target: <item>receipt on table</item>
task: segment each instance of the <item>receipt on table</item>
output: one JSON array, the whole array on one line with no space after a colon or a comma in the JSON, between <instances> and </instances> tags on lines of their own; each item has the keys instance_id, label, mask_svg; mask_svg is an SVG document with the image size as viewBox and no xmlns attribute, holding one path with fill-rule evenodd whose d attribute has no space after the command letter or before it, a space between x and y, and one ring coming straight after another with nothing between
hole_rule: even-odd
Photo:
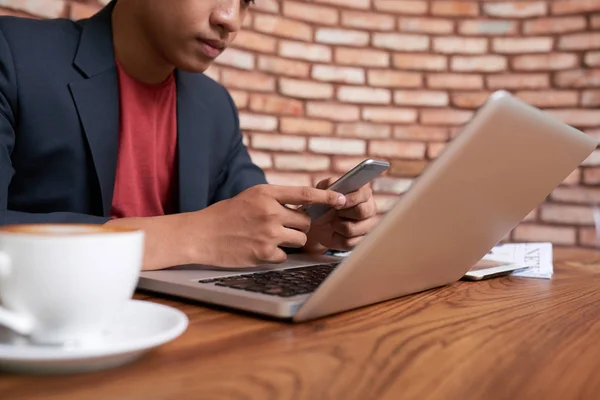
<instances>
[{"instance_id":1,"label":"receipt on table","mask_svg":"<svg viewBox=\"0 0 600 400\"><path fill-rule=\"evenodd\" d=\"M504 262L521 265L527 269L518 271L510 275L514 276L551 279L553 272L553 248L551 243L541 242L543 243L513 243L501 244L494 247L483 259L488 260Z\"/></svg>"}]
</instances>

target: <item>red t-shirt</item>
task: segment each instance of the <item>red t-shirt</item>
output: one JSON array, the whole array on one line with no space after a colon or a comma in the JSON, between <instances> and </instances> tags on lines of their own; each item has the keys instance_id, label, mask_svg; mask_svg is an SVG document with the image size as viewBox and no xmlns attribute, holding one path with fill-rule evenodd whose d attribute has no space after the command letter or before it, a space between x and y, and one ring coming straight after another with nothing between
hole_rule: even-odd
<instances>
[{"instance_id":1,"label":"red t-shirt","mask_svg":"<svg viewBox=\"0 0 600 400\"><path fill-rule=\"evenodd\" d=\"M144 84L127 75L117 63L120 95L120 125L118 158L111 214L112 218L156 216L174 212L176 187L175 168L177 142L177 122L176 111L177 107L176 82L173 74L163 83L155 85Z\"/></svg>"}]
</instances>

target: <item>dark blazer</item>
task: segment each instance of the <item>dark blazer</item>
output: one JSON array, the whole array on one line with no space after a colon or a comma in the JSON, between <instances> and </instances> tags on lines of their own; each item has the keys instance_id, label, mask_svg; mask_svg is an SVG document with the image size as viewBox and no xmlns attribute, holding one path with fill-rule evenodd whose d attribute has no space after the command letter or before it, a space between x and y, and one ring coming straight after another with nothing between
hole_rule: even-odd
<instances>
[{"instance_id":1,"label":"dark blazer","mask_svg":"<svg viewBox=\"0 0 600 400\"><path fill-rule=\"evenodd\" d=\"M113 52L111 17L114 1L92 18L77 22L64 19L43 21L0 16L0 224L62 222L103 223L109 219L112 200L117 158L119 127L119 93L116 67ZM179 213L200 210L217 201L232 197L247 188L265 182L263 171L253 164L242 141L236 108L226 89L204 75L176 71L177 94L178 150L177 154Z\"/></svg>"}]
</instances>

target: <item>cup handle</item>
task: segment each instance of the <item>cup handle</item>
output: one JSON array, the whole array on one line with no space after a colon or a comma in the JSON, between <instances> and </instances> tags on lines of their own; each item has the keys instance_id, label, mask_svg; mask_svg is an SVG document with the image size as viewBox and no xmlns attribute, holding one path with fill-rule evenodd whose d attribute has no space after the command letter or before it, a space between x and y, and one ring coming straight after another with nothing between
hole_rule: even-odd
<instances>
[{"instance_id":1,"label":"cup handle","mask_svg":"<svg viewBox=\"0 0 600 400\"><path fill-rule=\"evenodd\" d=\"M0 306L0 325L4 326L22 335L27 335L31 333L35 323L29 318L8 310ZM12 268L11 258L5 253L0 251L0 281L9 275Z\"/></svg>"}]
</instances>

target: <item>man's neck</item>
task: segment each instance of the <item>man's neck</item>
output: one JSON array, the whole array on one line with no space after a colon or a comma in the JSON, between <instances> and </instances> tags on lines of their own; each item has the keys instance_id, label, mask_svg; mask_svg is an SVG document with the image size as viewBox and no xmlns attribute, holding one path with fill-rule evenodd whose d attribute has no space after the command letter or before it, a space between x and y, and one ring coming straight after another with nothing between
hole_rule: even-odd
<instances>
[{"instance_id":1,"label":"man's neck","mask_svg":"<svg viewBox=\"0 0 600 400\"><path fill-rule=\"evenodd\" d=\"M158 53L149 41L133 15L129 15L133 11L127 8L127 2L117 2L113 11L112 18L112 26L115 58L127 74L135 79L148 84L157 84L163 82L175 70L174 66L165 61Z\"/></svg>"}]
</instances>

